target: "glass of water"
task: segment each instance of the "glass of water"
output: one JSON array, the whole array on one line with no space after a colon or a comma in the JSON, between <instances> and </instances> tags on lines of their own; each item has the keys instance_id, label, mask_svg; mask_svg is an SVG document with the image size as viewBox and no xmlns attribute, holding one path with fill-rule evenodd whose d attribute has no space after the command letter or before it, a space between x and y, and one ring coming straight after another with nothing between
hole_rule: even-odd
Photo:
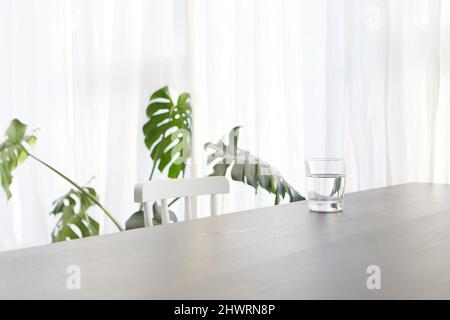
<instances>
[{"instance_id":1,"label":"glass of water","mask_svg":"<svg viewBox=\"0 0 450 320\"><path fill-rule=\"evenodd\" d=\"M339 212L343 210L345 185L346 184L345 163L343 159L337 159L326 158L322 159L311 159L306 161L306 169L308 204L310 210L316 212Z\"/></svg>"}]
</instances>

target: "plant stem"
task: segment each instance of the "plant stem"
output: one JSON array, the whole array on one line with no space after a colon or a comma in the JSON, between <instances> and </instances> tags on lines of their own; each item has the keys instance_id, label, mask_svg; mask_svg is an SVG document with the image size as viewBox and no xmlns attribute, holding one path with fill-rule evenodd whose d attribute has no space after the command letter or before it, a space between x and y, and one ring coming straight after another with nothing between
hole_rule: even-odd
<instances>
[{"instance_id":1,"label":"plant stem","mask_svg":"<svg viewBox=\"0 0 450 320\"><path fill-rule=\"evenodd\" d=\"M152 168L151 174L148 180L151 181L154 175L155 170L156 168L157 162L158 161L154 160Z\"/></svg>"},{"instance_id":2,"label":"plant stem","mask_svg":"<svg viewBox=\"0 0 450 320\"><path fill-rule=\"evenodd\" d=\"M116 226L119 230L120 231L124 231L123 227L118 222L107 208L106 208L94 197L88 193L80 186L75 182L63 174L62 173L45 162L36 157L30 153L24 148L23 148L28 155L29 156L55 173L71 184L77 189L92 200L108 217Z\"/></svg>"},{"instance_id":3,"label":"plant stem","mask_svg":"<svg viewBox=\"0 0 450 320\"><path fill-rule=\"evenodd\" d=\"M153 177L156 167L157 163L156 159L153 163L153 165L150 177L149 176L149 181L151 181ZM144 205L142 202L140 205L140 210L138 211L143 211L144 207Z\"/></svg>"},{"instance_id":4,"label":"plant stem","mask_svg":"<svg viewBox=\"0 0 450 320\"><path fill-rule=\"evenodd\" d=\"M152 168L150 176L148 180L151 181L153 178L157 165L158 161L155 159L158 159L161 153L161 145L158 145L158 147L157 156L156 156L154 161L153 162ZM144 204L142 202L140 205L140 210L138 211L143 211L144 208ZM165 139L165 133L164 133L162 138L161 141ZM169 206L170 208L170 205Z\"/></svg>"},{"instance_id":5,"label":"plant stem","mask_svg":"<svg viewBox=\"0 0 450 320\"><path fill-rule=\"evenodd\" d=\"M149 180L150 182L153 178L158 161L155 159L159 159L159 158L161 154L161 144L159 144L157 154L153 163L151 174L149 178ZM162 139L159 141L161 142L165 139L166 135L166 133L164 133Z\"/></svg>"},{"instance_id":6,"label":"plant stem","mask_svg":"<svg viewBox=\"0 0 450 320\"><path fill-rule=\"evenodd\" d=\"M169 208L174 204L181 198L179 197L175 198L172 202L170 202L168 206ZM184 180L185 176L185 171L183 171L182 177Z\"/></svg>"},{"instance_id":7,"label":"plant stem","mask_svg":"<svg viewBox=\"0 0 450 320\"><path fill-rule=\"evenodd\" d=\"M168 204L168 207L170 207L180 199L180 197L176 198L172 201L172 202Z\"/></svg>"}]
</instances>

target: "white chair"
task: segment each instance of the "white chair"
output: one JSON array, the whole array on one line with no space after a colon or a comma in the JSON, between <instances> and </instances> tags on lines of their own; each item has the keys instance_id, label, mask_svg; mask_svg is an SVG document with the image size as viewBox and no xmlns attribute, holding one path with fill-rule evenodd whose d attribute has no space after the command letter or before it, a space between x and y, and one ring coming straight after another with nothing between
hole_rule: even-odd
<instances>
[{"instance_id":1,"label":"white chair","mask_svg":"<svg viewBox=\"0 0 450 320\"><path fill-rule=\"evenodd\" d=\"M162 224L169 224L169 216L168 199L185 197L185 214L186 220L192 220L192 197L200 195L210 195L211 207L211 215L215 217L218 213L217 195L229 193L229 183L226 177L208 177L206 178L201 178L166 180L156 180L138 184L135 187L134 195L136 203L144 204L144 209L145 227L153 226L152 202L161 200L161 216Z\"/></svg>"}]
</instances>

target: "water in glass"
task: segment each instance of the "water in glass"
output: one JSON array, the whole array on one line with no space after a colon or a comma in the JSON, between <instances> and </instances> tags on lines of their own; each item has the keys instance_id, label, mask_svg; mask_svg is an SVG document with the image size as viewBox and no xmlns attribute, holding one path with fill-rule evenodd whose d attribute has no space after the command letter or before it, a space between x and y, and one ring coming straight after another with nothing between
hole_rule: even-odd
<instances>
[{"instance_id":1,"label":"water in glass","mask_svg":"<svg viewBox=\"0 0 450 320\"><path fill-rule=\"evenodd\" d=\"M324 212L337 212L343 210L344 194L346 178L344 174L311 174L307 175L309 207L311 211Z\"/></svg>"}]
</instances>

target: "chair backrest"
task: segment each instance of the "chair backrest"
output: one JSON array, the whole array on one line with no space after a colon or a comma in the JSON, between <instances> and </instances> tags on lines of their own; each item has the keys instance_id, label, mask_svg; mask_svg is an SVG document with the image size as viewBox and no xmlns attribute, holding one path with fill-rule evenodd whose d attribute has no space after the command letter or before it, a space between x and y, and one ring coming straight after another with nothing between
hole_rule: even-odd
<instances>
[{"instance_id":1,"label":"chair backrest","mask_svg":"<svg viewBox=\"0 0 450 320\"><path fill-rule=\"evenodd\" d=\"M163 180L157 180L136 184L134 194L135 202L144 204L145 227L153 225L152 202L161 200L161 212L162 224L169 224L169 216L168 199L185 197L185 214L186 220L192 219L192 197L200 195L211 195L211 215L214 216L218 214L217 195L228 193L230 188L227 178L223 177L208 177L204 178L181 179Z\"/></svg>"}]
</instances>

